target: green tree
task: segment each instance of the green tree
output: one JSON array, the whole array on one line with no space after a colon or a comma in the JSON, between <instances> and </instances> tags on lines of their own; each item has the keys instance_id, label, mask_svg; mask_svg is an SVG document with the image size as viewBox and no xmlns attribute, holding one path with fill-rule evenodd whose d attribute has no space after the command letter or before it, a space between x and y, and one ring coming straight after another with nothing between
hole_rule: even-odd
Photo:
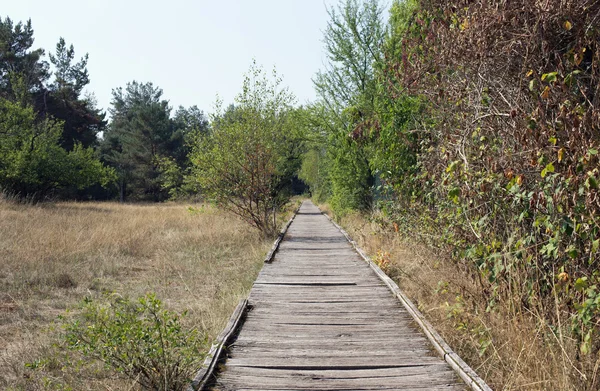
<instances>
[{"instance_id":1,"label":"green tree","mask_svg":"<svg viewBox=\"0 0 600 391\"><path fill-rule=\"evenodd\" d=\"M372 110L376 89L375 71L374 63L382 61L381 47L385 36L385 24L382 17L383 13L382 8L377 0L346 0L336 8L328 9L330 20L325 31L324 42L328 61L325 70L318 72L314 80L315 87L319 96L333 112L340 116L349 108L354 107L353 115L363 118ZM350 116L347 120L357 119Z\"/></svg>"},{"instance_id":2,"label":"green tree","mask_svg":"<svg viewBox=\"0 0 600 391\"><path fill-rule=\"evenodd\" d=\"M225 208L240 216L267 236L275 235L277 229L273 213L288 201L290 196L290 179L298 170L302 151L299 134L293 120L294 115L293 104L296 98L285 88L281 88L281 80L274 71L273 78L268 78L263 69L254 62L244 80L242 91L236 98L236 106L223 113L221 109L213 119L210 135L200 139L193 147L191 158L194 167L193 175L198 181L205 195L213 199Z\"/></svg>"},{"instance_id":3,"label":"green tree","mask_svg":"<svg viewBox=\"0 0 600 391\"><path fill-rule=\"evenodd\" d=\"M0 98L0 190L20 196L39 200L51 195L54 191L70 187L82 189L98 183L105 186L114 178L114 172L100 163L93 149L76 144L72 151L67 151L58 144L62 131L62 123L51 120L37 121L35 113L32 107Z\"/></svg>"},{"instance_id":4,"label":"green tree","mask_svg":"<svg viewBox=\"0 0 600 391\"><path fill-rule=\"evenodd\" d=\"M98 133L103 131L106 125L103 113L96 108L94 99L81 97L83 88L90 82L87 67L88 54L75 63L75 51L73 45L68 46L64 39L60 37L55 53L49 56L55 78L50 82L51 73L49 64L43 60L44 49L31 50L34 40L31 22L14 24L9 18L0 19L0 96L13 101L17 99L14 77L18 78L19 88L27 93L18 96L22 103L33 106L39 120L55 118L63 122L63 132L60 138L61 144L66 150L72 150L78 143L86 147L96 145Z\"/></svg>"},{"instance_id":5,"label":"green tree","mask_svg":"<svg viewBox=\"0 0 600 391\"><path fill-rule=\"evenodd\" d=\"M299 178L306 183L309 187L311 195L318 202L322 202L326 200L330 194L328 192L330 185L328 182L328 176L327 174L329 170L327 157L324 148L312 148L303 155L302 165L299 174Z\"/></svg>"},{"instance_id":6,"label":"green tree","mask_svg":"<svg viewBox=\"0 0 600 391\"><path fill-rule=\"evenodd\" d=\"M326 114L323 103L315 103L299 110L298 125L302 128L302 133L305 139L305 145L306 151L303 155L301 165L298 176L309 188L311 196L318 202L325 202L331 195L330 170L331 163L328 157L327 149L327 141L329 129L325 128L327 121L324 121Z\"/></svg>"},{"instance_id":7,"label":"green tree","mask_svg":"<svg viewBox=\"0 0 600 391\"><path fill-rule=\"evenodd\" d=\"M139 83L135 81L127 84L126 89L118 88L113 91L112 107L110 111L112 116L112 121L105 134L102 148L105 160L116 169L119 177L118 183L121 202L129 195L136 199L143 199L157 201L166 199L168 195L161 185L160 178L160 163L163 157L173 157L173 150L183 143L183 138L177 135L170 117L171 110L167 100L162 99L162 90L151 83ZM175 142L174 138L180 141Z\"/></svg>"},{"instance_id":8,"label":"green tree","mask_svg":"<svg viewBox=\"0 0 600 391\"><path fill-rule=\"evenodd\" d=\"M205 114L195 105L188 108L180 106L175 113L173 120L174 131L170 139L171 149L173 158L182 169L187 168L189 162L188 155L190 151L189 145L195 138L205 136L209 130L209 121Z\"/></svg>"},{"instance_id":9,"label":"green tree","mask_svg":"<svg viewBox=\"0 0 600 391\"><path fill-rule=\"evenodd\" d=\"M419 168L417 156L423 144L427 140L430 125L422 113L424 104L418 97L409 95L402 85L404 75L398 70L398 59L402 58L402 40L405 39L418 1L412 0L401 1L397 0L391 6L387 33L382 46L383 58L378 64L375 74L377 82L374 103L372 126L374 128L367 147L371 169L377 172L389 195L394 195L397 200L400 193L408 199L421 190L415 178Z\"/></svg>"},{"instance_id":10,"label":"green tree","mask_svg":"<svg viewBox=\"0 0 600 391\"><path fill-rule=\"evenodd\" d=\"M42 91L44 88L44 84L49 77L49 68L48 63L42 60L44 53L44 49L39 49L31 50L34 41L33 34L34 33L30 19L25 23L20 22L16 24L8 17L4 19L0 18L0 97L12 100L16 100L16 95L14 83L24 84L28 99L32 99L32 94ZM15 75L18 75L18 83L15 79ZM22 89L21 85L18 89Z\"/></svg>"},{"instance_id":11,"label":"green tree","mask_svg":"<svg viewBox=\"0 0 600 391\"><path fill-rule=\"evenodd\" d=\"M169 141L169 146L170 156L164 156L159 159L159 181L163 190L167 192L170 199L175 199L188 196L197 193L196 182L189 180L193 177L189 175L191 167L188 155L191 151L191 146L201 138L206 136L209 130L209 121L202 111L196 105L189 108L180 107L177 110L172 120L174 128L174 131Z\"/></svg>"},{"instance_id":12,"label":"green tree","mask_svg":"<svg viewBox=\"0 0 600 391\"><path fill-rule=\"evenodd\" d=\"M360 1L356 0L347 0L336 8L329 9L330 20L325 32L324 41L329 61L325 69L317 74L314 80L315 87L323 107L320 116L323 128L327 130L327 153L330 164L329 174L332 196L330 201L337 212L349 209L364 209L372 204L372 190L375 180L370 168L368 152L363 148L371 134L377 84L375 76L376 64L382 60L381 46L385 36L385 27L382 17L382 9L377 0Z\"/></svg>"},{"instance_id":13,"label":"green tree","mask_svg":"<svg viewBox=\"0 0 600 391\"><path fill-rule=\"evenodd\" d=\"M36 99L36 109L43 116L50 116L60 120L64 123L61 144L66 150L72 150L78 142L86 147L97 145L98 133L104 131L106 127L105 115L97 108L93 97L82 98L82 90L90 82L87 68L88 54L81 58L78 62L74 62L75 52L73 45L68 46L62 37L56 47L55 54L50 54L50 61L53 65L54 79L50 85L43 91L44 97Z\"/></svg>"}]
</instances>

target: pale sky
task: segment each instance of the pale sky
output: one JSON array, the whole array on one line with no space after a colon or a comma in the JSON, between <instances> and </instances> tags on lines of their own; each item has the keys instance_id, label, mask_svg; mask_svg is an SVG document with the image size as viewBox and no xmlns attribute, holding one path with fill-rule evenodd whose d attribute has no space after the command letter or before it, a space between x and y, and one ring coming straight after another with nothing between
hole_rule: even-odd
<instances>
[{"instance_id":1,"label":"pale sky","mask_svg":"<svg viewBox=\"0 0 600 391\"><path fill-rule=\"evenodd\" d=\"M89 52L88 68L91 82L87 90L95 93L100 107L106 111L111 99L111 90L133 80L144 82L150 81L163 89L163 96L174 107L196 105L206 113L212 112L217 93L227 105L241 89L243 74L248 70L253 58L270 71L274 65L301 104L316 99L311 79L325 61L322 39L328 18L325 5L337 4L337 0L161 0L3 0L0 15L16 21L24 21L31 18L34 31L34 48L44 48L47 52L53 52L60 36L74 46L78 58Z\"/></svg>"}]
</instances>

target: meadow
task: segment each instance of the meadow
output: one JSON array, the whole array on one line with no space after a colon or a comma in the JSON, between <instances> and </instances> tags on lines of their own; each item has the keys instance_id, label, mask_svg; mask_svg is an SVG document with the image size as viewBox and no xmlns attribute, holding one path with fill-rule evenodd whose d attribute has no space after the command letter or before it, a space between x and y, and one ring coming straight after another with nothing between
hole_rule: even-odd
<instances>
[{"instance_id":1,"label":"meadow","mask_svg":"<svg viewBox=\"0 0 600 391\"><path fill-rule=\"evenodd\" d=\"M78 312L77 305L85 297L101 300L109 294L135 299L153 291L169 311L188 314L182 319L184 327L197 330L206 337L205 351L221 331L239 300L246 295L262 265L263 258L271 244L238 218L209 205L176 203L154 204L82 203L68 202L31 205L0 199L0 389L87 389L91 390L136 389L134 382L87 360L75 360L61 347L59 315L69 317ZM205 352L199 352L199 361Z\"/></svg>"}]
</instances>

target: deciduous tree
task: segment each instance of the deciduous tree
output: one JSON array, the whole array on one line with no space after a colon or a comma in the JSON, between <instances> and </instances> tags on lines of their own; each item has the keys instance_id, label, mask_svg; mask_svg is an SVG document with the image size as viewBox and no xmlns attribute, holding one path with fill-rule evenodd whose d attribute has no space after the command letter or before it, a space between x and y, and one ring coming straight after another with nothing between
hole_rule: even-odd
<instances>
[{"instance_id":1,"label":"deciduous tree","mask_svg":"<svg viewBox=\"0 0 600 391\"><path fill-rule=\"evenodd\" d=\"M210 135L198 140L194 147L191 157L194 168L193 174L201 186L203 193L227 209L239 215L267 236L275 235L277 229L274 217L275 211L289 200L291 183L290 179L298 170L300 161L301 145L293 120L293 110L294 96L285 88L281 88L281 80L274 71L272 78L267 77L263 69L254 63L245 78L242 91L236 98L236 105L225 113L219 111L213 119Z\"/></svg>"},{"instance_id":2,"label":"deciduous tree","mask_svg":"<svg viewBox=\"0 0 600 391\"><path fill-rule=\"evenodd\" d=\"M325 33L324 40L328 61L325 69L317 74L314 80L315 87L323 108L320 117L327 132L327 152L330 163L329 175L332 196L330 201L337 212L349 209L364 209L371 205L372 197L371 190L375 178L370 168L368 154L362 145L369 136L370 128L366 122L372 118L376 93L375 64L382 60L381 47L385 34L385 27L382 17L382 9L377 0L346 0L336 8L329 9L330 20Z\"/></svg>"}]
</instances>

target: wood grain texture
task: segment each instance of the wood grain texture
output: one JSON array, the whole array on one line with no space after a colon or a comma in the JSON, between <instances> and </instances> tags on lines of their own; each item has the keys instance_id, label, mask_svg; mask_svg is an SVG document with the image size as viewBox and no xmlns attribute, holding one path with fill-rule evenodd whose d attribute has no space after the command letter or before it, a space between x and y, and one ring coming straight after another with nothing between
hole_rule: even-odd
<instances>
[{"instance_id":1,"label":"wood grain texture","mask_svg":"<svg viewBox=\"0 0 600 391\"><path fill-rule=\"evenodd\" d=\"M248 300L251 309L235 342L229 347L226 361L217 377L214 390L435 390L454 391L467 389L451 368L439 357L412 318L370 267L362 260L342 233L308 200L303 204L273 257L272 262L265 265L254 285Z\"/></svg>"}]
</instances>

